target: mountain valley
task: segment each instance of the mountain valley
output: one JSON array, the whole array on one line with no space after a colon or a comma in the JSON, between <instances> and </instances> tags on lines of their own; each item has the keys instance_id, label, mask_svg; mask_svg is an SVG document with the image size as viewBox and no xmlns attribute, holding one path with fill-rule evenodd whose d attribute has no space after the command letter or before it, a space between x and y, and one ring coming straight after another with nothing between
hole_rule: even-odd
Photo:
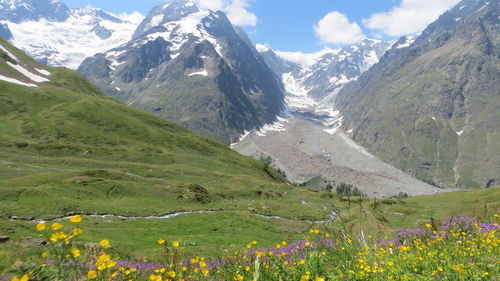
<instances>
[{"instance_id":1,"label":"mountain valley","mask_svg":"<svg viewBox=\"0 0 500 281\"><path fill-rule=\"evenodd\" d=\"M462 0L419 33L396 38L370 39L358 32L356 43L341 43L334 49L326 46L317 53L283 52L264 42L251 42L258 28L242 28L240 19L253 15L252 5L271 5L262 1L223 1L167 0L143 16L137 12L117 14L96 8L69 9L61 0L0 0L0 219L0 280L18 281L44 280L254 281L468 280L493 281L499 274L500 186L500 1ZM332 12L312 27L318 37L321 22L338 13ZM346 29L358 26L345 17Z\"/></svg>"}]
</instances>

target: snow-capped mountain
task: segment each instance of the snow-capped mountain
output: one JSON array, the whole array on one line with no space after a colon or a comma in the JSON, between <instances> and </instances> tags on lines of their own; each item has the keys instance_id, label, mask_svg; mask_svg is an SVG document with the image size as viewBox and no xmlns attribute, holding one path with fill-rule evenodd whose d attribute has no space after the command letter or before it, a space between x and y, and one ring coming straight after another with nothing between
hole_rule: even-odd
<instances>
[{"instance_id":1,"label":"snow-capped mountain","mask_svg":"<svg viewBox=\"0 0 500 281\"><path fill-rule=\"evenodd\" d=\"M303 56L311 56L307 63L297 63L297 59L293 60L281 52L274 52L270 47L260 44L255 45L256 49L260 52L268 64L278 76L282 77L282 81L287 91L287 104L291 110L314 110L331 106L331 98L347 83L355 80L365 71L375 64L391 46L390 42L368 39L366 39L358 43L338 50L330 49L326 49L316 55L310 54L303 54Z\"/></svg>"},{"instance_id":2,"label":"snow-capped mountain","mask_svg":"<svg viewBox=\"0 0 500 281\"><path fill-rule=\"evenodd\" d=\"M115 16L98 9L70 9L64 4L56 0L0 0L0 35L14 44L42 63L55 66L64 66L75 69L87 57L127 42L131 37L138 23L142 20L143 16L137 13L126 16Z\"/></svg>"},{"instance_id":3,"label":"snow-capped mountain","mask_svg":"<svg viewBox=\"0 0 500 281\"><path fill-rule=\"evenodd\" d=\"M278 77L273 72L241 31L233 27L224 13L198 9L194 1L172 0L153 9L136 30L132 40L118 47L86 59L77 70L109 94L130 105L181 124L198 133L216 138L228 144L235 140L246 130L254 129L273 121L283 108L283 99L284 91Z\"/></svg>"}]
</instances>

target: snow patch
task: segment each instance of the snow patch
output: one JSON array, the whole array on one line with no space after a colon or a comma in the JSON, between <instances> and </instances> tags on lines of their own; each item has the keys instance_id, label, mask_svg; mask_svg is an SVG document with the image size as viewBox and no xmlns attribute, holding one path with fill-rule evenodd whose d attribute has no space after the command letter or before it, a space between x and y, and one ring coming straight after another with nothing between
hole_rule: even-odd
<instances>
[{"instance_id":1,"label":"snow patch","mask_svg":"<svg viewBox=\"0 0 500 281\"><path fill-rule=\"evenodd\" d=\"M1 45L0 44L0 49L8 55L11 59L15 61L19 61L16 56L15 56L9 51Z\"/></svg>"},{"instance_id":2,"label":"snow patch","mask_svg":"<svg viewBox=\"0 0 500 281\"><path fill-rule=\"evenodd\" d=\"M162 14L157 15L153 16L146 29L148 29L157 26L161 23L164 18L164 15Z\"/></svg>"},{"instance_id":3,"label":"snow patch","mask_svg":"<svg viewBox=\"0 0 500 281\"><path fill-rule=\"evenodd\" d=\"M34 68L35 70L41 74L46 76L50 76L52 74L48 71L43 69Z\"/></svg>"},{"instance_id":4,"label":"snow patch","mask_svg":"<svg viewBox=\"0 0 500 281\"><path fill-rule=\"evenodd\" d=\"M46 78L32 73L20 65L18 64L14 64L10 62L7 62L8 65L15 69L22 74L31 80L37 83L50 81L50 80Z\"/></svg>"},{"instance_id":5,"label":"snow patch","mask_svg":"<svg viewBox=\"0 0 500 281\"><path fill-rule=\"evenodd\" d=\"M286 123L290 122L285 118L279 117L276 118L279 119L275 122L271 124L267 124L263 126L260 130L256 132L256 135L261 136L261 137L266 136L267 133L273 131L279 131L277 132L285 131L285 123Z\"/></svg>"},{"instance_id":6,"label":"snow patch","mask_svg":"<svg viewBox=\"0 0 500 281\"><path fill-rule=\"evenodd\" d=\"M310 98L308 94L308 90L294 77L292 73L286 73L282 75L282 80L284 84L287 95L285 96L285 100L288 106L293 109L303 109L310 108L316 106L317 102Z\"/></svg>"},{"instance_id":7,"label":"snow patch","mask_svg":"<svg viewBox=\"0 0 500 281\"><path fill-rule=\"evenodd\" d=\"M208 74L207 70L203 70L203 71L191 73L187 75L189 76L193 76L198 75L207 77L208 75Z\"/></svg>"},{"instance_id":8,"label":"snow patch","mask_svg":"<svg viewBox=\"0 0 500 281\"><path fill-rule=\"evenodd\" d=\"M462 130L455 133L458 135L459 136L463 134L464 130Z\"/></svg>"},{"instance_id":9,"label":"snow patch","mask_svg":"<svg viewBox=\"0 0 500 281\"><path fill-rule=\"evenodd\" d=\"M7 76L0 75L0 80L8 82L13 83L24 86L31 87L38 87L37 85L29 83L25 83L13 78L5 77Z\"/></svg>"},{"instance_id":10,"label":"snow patch","mask_svg":"<svg viewBox=\"0 0 500 281\"><path fill-rule=\"evenodd\" d=\"M263 53L268 51L271 49L267 46L262 44L257 43L256 42L255 47L259 53Z\"/></svg>"},{"instance_id":11,"label":"snow patch","mask_svg":"<svg viewBox=\"0 0 500 281\"><path fill-rule=\"evenodd\" d=\"M246 131L245 129L244 134L241 135L236 142L230 145L231 148L234 148L235 146L249 135L250 135L251 131Z\"/></svg>"}]
</instances>

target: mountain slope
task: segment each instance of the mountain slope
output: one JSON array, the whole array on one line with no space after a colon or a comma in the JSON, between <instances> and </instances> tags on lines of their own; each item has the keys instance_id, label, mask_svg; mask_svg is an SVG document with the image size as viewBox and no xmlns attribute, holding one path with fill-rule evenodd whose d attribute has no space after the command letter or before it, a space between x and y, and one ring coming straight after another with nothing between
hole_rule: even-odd
<instances>
[{"instance_id":1,"label":"mountain slope","mask_svg":"<svg viewBox=\"0 0 500 281\"><path fill-rule=\"evenodd\" d=\"M500 33L499 1L464 0L428 27L411 45L401 41L395 46L371 69L361 76L359 80L348 85L339 93L336 102L343 114L345 131L352 131L352 138L357 142L386 161L421 179L443 186L474 187L489 187L499 183L500 167L500 113Z\"/></svg>"},{"instance_id":2,"label":"mountain slope","mask_svg":"<svg viewBox=\"0 0 500 281\"><path fill-rule=\"evenodd\" d=\"M276 116L283 108L283 90L280 82L253 48L235 30L223 12L201 11L192 1L174 0L154 8L137 29L132 41L102 54L98 54L85 60L78 70L107 93L123 102L155 115L178 123L198 133L215 138L227 144L238 138L244 131L253 129L275 120Z\"/></svg>"},{"instance_id":3,"label":"mountain slope","mask_svg":"<svg viewBox=\"0 0 500 281\"><path fill-rule=\"evenodd\" d=\"M87 57L127 42L131 37L138 23L143 17L139 14L134 14L126 18L119 18L97 9L70 9L63 3L56 0L0 0L0 35L21 48L26 52L44 64L55 66L64 66L75 69Z\"/></svg>"},{"instance_id":4,"label":"mountain slope","mask_svg":"<svg viewBox=\"0 0 500 281\"><path fill-rule=\"evenodd\" d=\"M76 211L92 213L118 213L155 214L190 209L222 208L229 200L255 200L258 190L273 197L275 193L289 189L281 176L269 169L262 163L240 155L221 143L192 133L182 127L124 105L105 95L77 74L63 68L49 68L42 66L1 39L0 44L0 166L0 213L4 216L31 216L33 208L42 216L63 215L68 212Z\"/></svg>"}]
</instances>

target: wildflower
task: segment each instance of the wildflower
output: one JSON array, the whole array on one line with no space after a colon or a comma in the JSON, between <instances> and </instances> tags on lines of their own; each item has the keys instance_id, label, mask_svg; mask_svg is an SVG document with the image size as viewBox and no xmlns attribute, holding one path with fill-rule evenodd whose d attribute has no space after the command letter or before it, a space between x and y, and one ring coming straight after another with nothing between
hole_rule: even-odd
<instances>
[{"instance_id":1,"label":"wildflower","mask_svg":"<svg viewBox=\"0 0 500 281\"><path fill-rule=\"evenodd\" d=\"M324 281L326 280L322 277L319 277L315 278L315 281Z\"/></svg>"},{"instance_id":2,"label":"wildflower","mask_svg":"<svg viewBox=\"0 0 500 281\"><path fill-rule=\"evenodd\" d=\"M42 252L41 255L41 257L46 258L48 257L48 253L46 252Z\"/></svg>"},{"instance_id":3,"label":"wildflower","mask_svg":"<svg viewBox=\"0 0 500 281\"><path fill-rule=\"evenodd\" d=\"M176 276L176 272L174 271L170 271L166 274L171 278L174 278Z\"/></svg>"},{"instance_id":4,"label":"wildflower","mask_svg":"<svg viewBox=\"0 0 500 281\"><path fill-rule=\"evenodd\" d=\"M62 228L62 225L60 223L56 222L57 223L53 223L51 226L51 229L54 231L56 231Z\"/></svg>"},{"instance_id":5,"label":"wildflower","mask_svg":"<svg viewBox=\"0 0 500 281\"><path fill-rule=\"evenodd\" d=\"M205 276L207 276L209 272L209 270L205 268L202 270L202 275Z\"/></svg>"},{"instance_id":6,"label":"wildflower","mask_svg":"<svg viewBox=\"0 0 500 281\"><path fill-rule=\"evenodd\" d=\"M83 233L83 229L79 228L74 228L72 231L72 236L78 236L82 234Z\"/></svg>"},{"instance_id":7,"label":"wildflower","mask_svg":"<svg viewBox=\"0 0 500 281\"><path fill-rule=\"evenodd\" d=\"M162 238L160 239L158 239L157 242L159 245L164 245L166 242L166 240Z\"/></svg>"},{"instance_id":8,"label":"wildflower","mask_svg":"<svg viewBox=\"0 0 500 281\"><path fill-rule=\"evenodd\" d=\"M286 241L282 241L281 243L284 247L285 245L286 247L287 243Z\"/></svg>"},{"instance_id":9,"label":"wildflower","mask_svg":"<svg viewBox=\"0 0 500 281\"><path fill-rule=\"evenodd\" d=\"M246 248L249 249L253 246L250 244L246 244Z\"/></svg>"},{"instance_id":10,"label":"wildflower","mask_svg":"<svg viewBox=\"0 0 500 281\"><path fill-rule=\"evenodd\" d=\"M74 248L70 250L71 253L73 257L73 258L77 259L76 258L80 257L81 254L79 249Z\"/></svg>"},{"instance_id":11,"label":"wildflower","mask_svg":"<svg viewBox=\"0 0 500 281\"><path fill-rule=\"evenodd\" d=\"M173 241L172 244L173 247L179 247L180 243L177 241Z\"/></svg>"},{"instance_id":12,"label":"wildflower","mask_svg":"<svg viewBox=\"0 0 500 281\"><path fill-rule=\"evenodd\" d=\"M152 281L162 281L163 279L161 275L149 275L149 280Z\"/></svg>"},{"instance_id":13,"label":"wildflower","mask_svg":"<svg viewBox=\"0 0 500 281\"><path fill-rule=\"evenodd\" d=\"M236 281L243 281L244 279L244 277L242 275L238 274L237 274L232 278Z\"/></svg>"},{"instance_id":14,"label":"wildflower","mask_svg":"<svg viewBox=\"0 0 500 281\"><path fill-rule=\"evenodd\" d=\"M61 240L67 238L67 235L63 232L55 232L57 233L53 233L49 239L50 241L54 243L58 241L59 240Z\"/></svg>"},{"instance_id":15,"label":"wildflower","mask_svg":"<svg viewBox=\"0 0 500 281\"><path fill-rule=\"evenodd\" d=\"M108 239L104 239L99 242L100 246L104 248L108 248L110 243Z\"/></svg>"},{"instance_id":16,"label":"wildflower","mask_svg":"<svg viewBox=\"0 0 500 281\"><path fill-rule=\"evenodd\" d=\"M255 240L254 239L251 243L252 245L256 245L258 242Z\"/></svg>"},{"instance_id":17,"label":"wildflower","mask_svg":"<svg viewBox=\"0 0 500 281\"><path fill-rule=\"evenodd\" d=\"M309 281L310 279L310 274L306 273L307 274L302 275L300 279L300 281Z\"/></svg>"},{"instance_id":18,"label":"wildflower","mask_svg":"<svg viewBox=\"0 0 500 281\"><path fill-rule=\"evenodd\" d=\"M37 223L36 228L37 231L43 231L47 229L46 223L40 222L41 223Z\"/></svg>"},{"instance_id":19,"label":"wildflower","mask_svg":"<svg viewBox=\"0 0 500 281\"><path fill-rule=\"evenodd\" d=\"M82 216L80 215L75 215L73 216L68 220L72 223L80 223L82 220Z\"/></svg>"},{"instance_id":20,"label":"wildflower","mask_svg":"<svg viewBox=\"0 0 500 281\"><path fill-rule=\"evenodd\" d=\"M95 279L97 276L97 272L93 270L91 270L87 273L87 277L90 279Z\"/></svg>"}]
</instances>

